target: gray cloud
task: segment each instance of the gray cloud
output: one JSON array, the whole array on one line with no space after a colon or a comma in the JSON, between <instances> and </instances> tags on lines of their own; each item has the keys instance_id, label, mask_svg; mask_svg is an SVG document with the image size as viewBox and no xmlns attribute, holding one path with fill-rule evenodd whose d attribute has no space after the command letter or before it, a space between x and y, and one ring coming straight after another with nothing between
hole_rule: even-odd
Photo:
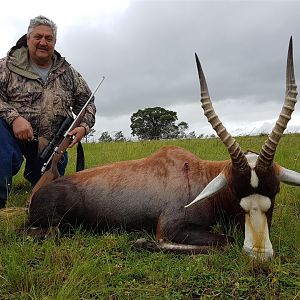
<instances>
[{"instance_id":1,"label":"gray cloud","mask_svg":"<svg viewBox=\"0 0 300 300\"><path fill-rule=\"evenodd\" d=\"M293 34L294 44L294 58L296 73L300 65L300 38L299 34L300 2L296 1L172 1L162 0L144 1L131 1L127 10L119 14L109 22L101 17L90 20L86 18L64 30L59 30L59 39L57 48L84 76L92 89L104 74L106 79L97 95L98 122L95 128L99 131L116 131L121 130L128 136L130 132L130 116L139 109L156 106L177 110L180 121L184 120L190 125L190 129L203 133L210 130L199 105L199 87L194 56L195 51L200 58L214 105L221 118L233 131L253 125L257 128L257 123L275 119L280 111L285 91L285 65L289 38Z\"/></svg>"}]
</instances>

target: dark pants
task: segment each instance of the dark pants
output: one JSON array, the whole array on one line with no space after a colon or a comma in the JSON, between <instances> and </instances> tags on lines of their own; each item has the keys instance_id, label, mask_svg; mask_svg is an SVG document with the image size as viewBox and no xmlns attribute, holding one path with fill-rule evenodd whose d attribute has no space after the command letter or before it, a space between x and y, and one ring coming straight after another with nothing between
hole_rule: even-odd
<instances>
[{"instance_id":1,"label":"dark pants","mask_svg":"<svg viewBox=\"0 0 300 300\"><path fill-rule=\"evenodd\" d=\"M12 177L17 174L21 167L24 157L26 161L24 173L24 177L34 186L41 176L41 169L44 162L38 158L38 142L24 142L15 138L11 127L0 117L0 208L4 207L11 189L12 183ZM66 152L58 165L58 170L60 175L64 175L68 160L68 156Z\"/></svg>"}]
</instances>

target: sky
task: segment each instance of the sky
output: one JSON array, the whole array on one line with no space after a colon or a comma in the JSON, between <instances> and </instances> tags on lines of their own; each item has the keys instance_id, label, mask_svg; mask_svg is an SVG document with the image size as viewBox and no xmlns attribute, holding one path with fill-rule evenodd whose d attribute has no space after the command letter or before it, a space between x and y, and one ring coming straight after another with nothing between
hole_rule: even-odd
<instances>
[{"instance_id":1,"label":"sky","mask_svg":"<svg viewBox=\"0 0 300 300\"><path fill-rule=\"evenodd\" d=\"M167 0L118 0L53 1L15 0L1 3L0 34L1 38L0 56L4 57L20 36L26 33L30 19L41 14L53 20L58 26L56 50L82 74L92 91L103 76L106 78L97 92L95 101L97 109L95 140L106 130L112 136L119 130L127 137L131 137L130 120L131 115L141 109L158 106L177 112L178 122L185 121L189 126L188 132L207 135L214 133L203 114L200 102L199 83L194 56L196 52L203 67L214 108L223 124L232 135L267 133L272 129L280 113L285 94L285 77L286 59L289 39L293 35L295 75L300 74L300 0L233 1ZM300 108L298 103L286 131L291 132L300 131Z\"/></svg>"}]
</instances>

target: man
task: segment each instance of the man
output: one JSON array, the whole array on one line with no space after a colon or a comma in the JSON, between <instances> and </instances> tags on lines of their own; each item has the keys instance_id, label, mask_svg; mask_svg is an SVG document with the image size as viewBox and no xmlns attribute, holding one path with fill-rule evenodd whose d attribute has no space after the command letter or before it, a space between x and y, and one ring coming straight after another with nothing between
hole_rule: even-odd
<instances>
[{"instance_id":1,"label":"man","mask_svg":"<svg viewBox=\"0 0 300 300\"><path fill-rule=\"evenodd\" d=\"M0 208L5 206L12 184L12 178L19 170L25 156L26 162L24 176L33 186L41 176L42 161L37 157L53 137L66 117L72 116L72 112L78 114L91 94L89 87L80 74L55 50L57 27L54 22L43 16L38 16L30 21L27 34L20 38L14 47L12 47L7 56L0 60ZM91 101L82 120L81 124L69 133L74 137L71 147L80 141L89 132L95 121L95 115L96 109L93 101ZM58 165L59 173L63 176L67 163L67 152Z\"/></svg>"}]
</instances>

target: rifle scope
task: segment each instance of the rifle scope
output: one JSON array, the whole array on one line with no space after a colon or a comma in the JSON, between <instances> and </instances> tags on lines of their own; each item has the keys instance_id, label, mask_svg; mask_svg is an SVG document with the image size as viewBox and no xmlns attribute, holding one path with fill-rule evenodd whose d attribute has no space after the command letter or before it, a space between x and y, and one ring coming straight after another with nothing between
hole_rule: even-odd
<instances>
[{"instance_id":1,"label":"rifle scope","mask_svg":"<svg viewBox=\"0 0 300 300\"><path fill-rule=\"evenodd\" d=\"M49 143L43 150L39 156L40 159L46 162L50 158L56 147L60 144L64 137L65 132L66 132L72 123L74 119L68 116L62 123L59 129L53 138Z\"/></svg>"}]
</instances>

